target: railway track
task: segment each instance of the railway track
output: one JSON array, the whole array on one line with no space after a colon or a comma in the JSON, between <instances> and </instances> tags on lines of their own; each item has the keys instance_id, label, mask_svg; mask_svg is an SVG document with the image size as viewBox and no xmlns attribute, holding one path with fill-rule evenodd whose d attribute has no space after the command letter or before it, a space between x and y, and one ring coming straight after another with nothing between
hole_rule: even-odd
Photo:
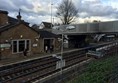
<instances>
[{"instance_id":1,"label":"railway track","mask_svg":"<svg viewBox=\"0 0 118 83\"><path fill-rule=\"evenodd\" d=\"M53 73L59 71L58 68L56 71L56 61L60 60L53 57L45 57L47 58L42 58L38 60L34 61L24 64L15 65L12 67L11 68L0 71L0 82L3 83L11 83L12 81L16 83L26 82L28 81L29 83L29 80L32 80L36 78L43 78L43 77ZM66 53L70 55L67 55L65 53L63 58L66 60L66 65L67 63L66 67L72 64L73 62L74 64L73 59L77 59L74 61L78 61L80 57L82 57L83 52L79 51L81 52L75 51L77 52L68 53Z\"/></svg>"},{"instance_id":2,"label":"railway track","mask_svg":"<svg viewBox=\"0 0 118 83\"><path fill-rule=\"evenodd\" d=\"M56 68L56 62L60 60L51 56L47 56L49 57L46 57L38 59L25 62L17 64L14 64L11 66L0 68L0 83L14 83L12 82L17 83L31 83L37 80L49 75L59 71L61 70L57 69ZM83 50L77 50L69 52L64 53L63 55L63 59L65 59L66 66L64 67L63 68L63 69L69 67L73 65L81 62L88 59L85 55L86 55L86 49L81 49Z\"/></svg>"}]
</instances>

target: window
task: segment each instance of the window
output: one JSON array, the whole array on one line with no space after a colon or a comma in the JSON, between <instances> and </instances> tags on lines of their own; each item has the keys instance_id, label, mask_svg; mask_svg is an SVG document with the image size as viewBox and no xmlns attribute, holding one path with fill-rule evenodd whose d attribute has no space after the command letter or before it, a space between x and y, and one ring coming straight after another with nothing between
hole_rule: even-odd
<instances>
[{"instance_id":1,"label":"window","mask_svg":"<svg viewBox=\"0 0 118 83\"><path fill-rule=\"evenodd\" d=\"M26 41L26 42L27 51L28 49L29 51L29 45L30 47L29 40Z\"/></svg>"},{"instance_id":2,"label":"window","mask_svg":"<svg viewBox=\"0 0 118 83\"><path fill-rule=\"evenodd\" d=\"M13 41L13 52L17 52L17 41Z\"/></svg>"},{"instance_id":3,"label":"window","mask_svg":"<svg viewBox=\"0 0 118 83\"><path fill-rule=\"evenodd\" d=\"M13 44L12 47L12 52L15 53L20 53L24 51L24 49L28 49L29 52L30 48L30 40L13 40L12 43Z\"/></svg>"},{"instance_id":4,"label":"window","mask_svg":"<svg viewBox=\"0 0 118 83\"><path fill-rule=\"evenodd\" d=\"M21 41L19 41L19 52L20 52L24 51L25 47L25 41L23 40Z\"/></svg>"}]
</instances>

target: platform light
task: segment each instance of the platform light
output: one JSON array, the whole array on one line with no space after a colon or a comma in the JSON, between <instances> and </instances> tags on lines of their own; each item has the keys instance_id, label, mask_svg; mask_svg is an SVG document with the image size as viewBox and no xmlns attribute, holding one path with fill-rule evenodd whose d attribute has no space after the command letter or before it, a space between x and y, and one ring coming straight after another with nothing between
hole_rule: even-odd
<instances>
[{"instance_id":1,"label":"platform light","mask_svg":"<svg viewBox=\"0 0 118 83\"><path fill-rule=\"evenodd\" d=\"M65 60L63 60L63 54L64 48L63 50L64 44L64 39L63 41L64 37L64 32L68 30L72 30L76 28L73 26L69 26L69 24L66 28L65 30L64 28L64 30L58 27L55 28L59 30L63 33L61 33L61 38L58 38L59 41L61 41L61 54L62 55L58 56L55 54L52 55L52 57L54 57L58 59L60 59L61 63L60 70L62 76L63 69L62 69L65 65Z\"/></svg>"},{"instance_id":2,"label":"platform light","mask_svg":"<svg viewBox=\"0 0 118 83\"><path fill-rule=\"evenodd\" d=\"M24 35L20 35L20 38L24 37L22 36Z\"/></svg>"},{"instance_id":3,"label":"platform light","mask_svg":"<svg viewBox=\"0 0 118 83\"><path fill-rule=\"evenodd\" d=\"M75 29L75 26L68 26L67 25L66 30L71 30Z\"/></svg>"},{"instance_id":4,"label":"platform light","mask_svg":"<svg viewBox=\"0 0 118 83\"><path fill-rule=\"evenodd\" d=\"M67 30L72 30L76 28L74 27L67 26L65 30L61 29L59 30L62 31L61 37L62 41L60 42L62 42L61 47L61 59L60 57L61 61L62 63L63 61L63 54L64 48L63 50L64 43L63 38L64 40L64 32ZM61 73L62 75L62 71L63 71L61 66Z\"/></svg>"}]
</instances>

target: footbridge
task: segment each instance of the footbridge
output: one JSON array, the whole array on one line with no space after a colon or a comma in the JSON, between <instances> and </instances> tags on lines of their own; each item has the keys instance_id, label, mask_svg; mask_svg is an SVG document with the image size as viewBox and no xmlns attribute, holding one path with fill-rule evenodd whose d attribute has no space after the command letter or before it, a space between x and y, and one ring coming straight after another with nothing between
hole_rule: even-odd
<instances>
[{"instance_id":1,"label":"footbridge","mask_svg":"<svg viewBox=\"0 0 118 83\"><path fill-rule=\"evenodd\" d=\"M118 21L110 21L106 22L100 22L88 23L78 24L62 25L58 26L54 26L52 30L52 33L54 33L58 35L64 34L67 35L69 44L69 47L75 47L73 48L83 47L87 42L88 44L87 40L98 42L101 41L110 41L118 39ZM81 45L83 46L80 46Z\"/></svg>"},{"instance_id":2,"label":"footbridge","mask_svg":"<svg viewBox=\"0 0 118 83\"><path fill-rule=\"evenodd\" d=\"M64 25L56 26L52 27L55 28L51 31L56 34L61 34L63 32L65 34L71 35L82 34L104 34L111 33L116 34L114 33L118 34L118 21L110 21L106 22L101 22L87 23L78 24ZM72 29L67 30L66 28L68 27L72 27L74 29L70 30Z\"/></svg>"}]
</instances>

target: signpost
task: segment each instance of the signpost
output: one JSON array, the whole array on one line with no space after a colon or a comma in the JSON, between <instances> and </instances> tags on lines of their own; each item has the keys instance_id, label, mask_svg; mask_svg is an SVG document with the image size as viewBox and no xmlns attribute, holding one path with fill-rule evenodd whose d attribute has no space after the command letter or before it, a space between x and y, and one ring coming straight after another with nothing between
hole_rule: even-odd
<instances>
[{"instance_id":1,"label":"signpost","mask_svg":"<svg viewBox=\"0 0 118 83\"><path fill-rule=\"evenodd\" d=\"M65 67L65 61L66 60L62 59L62 56L58 56L55 54L52 55L52 56L60 60L56 62L56 69L63 69L61 68Z\"/></svg>"},{"instance_id":2,"label":"signpost","mask_svg":"<svg viewBox=\"0 0 118 83\"><path fill-rule=\"evenodd\" d=\"M56 69L60 69L64 67L65 67L65 60L60 61L62 60L56 62Z\"/></svg>"}]
</instances>

